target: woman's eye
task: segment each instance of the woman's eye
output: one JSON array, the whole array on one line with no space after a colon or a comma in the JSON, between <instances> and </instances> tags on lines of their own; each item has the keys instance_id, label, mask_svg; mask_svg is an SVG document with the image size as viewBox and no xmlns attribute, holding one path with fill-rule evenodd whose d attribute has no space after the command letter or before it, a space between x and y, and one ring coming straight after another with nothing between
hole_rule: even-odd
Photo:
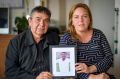
<instances>
[{"instance_id":1,"label":"woman's eye","mask_svg":"<svg viewBox=\"0 0 120 79\"><path fill-rule=\"evenodd\" d=\"M86 17L88 16L84 16L82 17Z\"/></svg>"},{"instance_id":2,"label":"woman's eye","mask_svg":"<svg viewBox=\"0 0 120 79\"><path fill-rule=\"evenodd\" d=\"M80 18L77 16L73 17L76 18Z\"/></svg>"},{"instance_id":3,"label":"woman's eye","mask_svg":"<svg viewBox=\"0 0 120 79\"><path fill-rule=\"evenodd\" d=\"M77 17L76 17L74 18L79 18Z\"/></svg>"},{"instance_id":4,"label":"woman's eye","mask_svg":"<svg viewBox=\"0 0 120 79\"><path fill-rule=\"evenodd\" d=\"M85 15L82 17L86 17L85 18L89 16Z\"/></svg>"}]
</instances>

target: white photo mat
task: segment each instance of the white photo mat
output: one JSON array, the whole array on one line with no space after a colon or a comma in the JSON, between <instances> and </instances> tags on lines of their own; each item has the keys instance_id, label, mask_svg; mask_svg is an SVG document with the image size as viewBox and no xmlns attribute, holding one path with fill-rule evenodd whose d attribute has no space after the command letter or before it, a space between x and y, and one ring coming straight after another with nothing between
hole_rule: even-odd
<instances>
[{"instance_id":1,"label":"white photo mat","mask_svg":"<svg viewBox=\"0 0 120 79\"><path fill-rule=\"evenodd\" d=\"M50 67L51 65L50 69L51 71L53 76L56 77L75 77L76 75L75 69L76 57L76 48L74 47L77 47L72 45L63 46L57 45L54 45L50 46ZM65 58L64 56L65 54Z\"/></svg>"}]
</instances>

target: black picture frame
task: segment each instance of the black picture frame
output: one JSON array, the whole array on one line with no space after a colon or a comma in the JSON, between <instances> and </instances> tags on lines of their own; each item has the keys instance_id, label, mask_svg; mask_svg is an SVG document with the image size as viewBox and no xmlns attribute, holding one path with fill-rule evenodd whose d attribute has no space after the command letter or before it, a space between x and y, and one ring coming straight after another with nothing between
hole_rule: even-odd
<instances>
[{"instance_id":1,"label":"black picture frame","mask_svg":"<svg viewBox=\"0 0 120 79\"><path fill-rule=\"evenodd\" d=\"M76 62L76 45L50 45L49 49L50 53L49 52L50 56L49 54L50 58L49 56L50 60L50 71L52 74L54 79L55 78L76 78L75 64Z\"/></svg>"}]
</instances>

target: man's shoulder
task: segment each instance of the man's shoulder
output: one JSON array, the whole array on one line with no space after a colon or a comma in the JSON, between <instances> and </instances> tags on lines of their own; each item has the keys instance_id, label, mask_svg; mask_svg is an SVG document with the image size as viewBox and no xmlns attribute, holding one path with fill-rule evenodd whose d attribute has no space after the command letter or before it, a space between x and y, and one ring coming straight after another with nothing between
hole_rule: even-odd
<instances>
[{"instance_id":1,"label":"man's shoulder","mask_svg":"<svg viewBox=\"0 0 120 79\"><path fill-rule=\"evenodd\" d=\"M25 31L17 35L12 39L10 40L12 41L21 43L20 42L24 43L22 42L26 42L26 39L28 42L30 38L31 40L32 35L31 35L29 30L25 30Z\"/></svg>"},{"instance_id":2,"label":"man's shoulder","mask_svg":"<svg viewBox=\"0 0 120 79\"><path fill-rule=\"evenodd\" d=\"M48 33L47 31L46 37L47 35L47 39L48 39L50 43L59 44L59 40L60 40L59 34L55 32L49 31Z\"/></svg>"},{"instance_id":3,"label":"man's shoulder","mask_svg":"<svg viewBox=\"0 0 120 79\"><path fill-rule=\"evenodd\" d=\"M25 37L27 32L27 30L21 33L16 35L13 39L20 39Z\"/></svg>"}]
</instances>

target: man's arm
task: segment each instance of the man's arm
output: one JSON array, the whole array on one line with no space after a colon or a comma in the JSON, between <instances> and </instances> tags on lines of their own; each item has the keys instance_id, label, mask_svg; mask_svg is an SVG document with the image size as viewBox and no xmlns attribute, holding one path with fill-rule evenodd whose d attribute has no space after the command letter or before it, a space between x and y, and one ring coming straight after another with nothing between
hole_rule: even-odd
<instances>
[{"instance_id":1,"label":"man's arm","mask_svg":"<svg viewBox=\"0 0 120 79\"><path fill-rule=\"evenodd\" d=\"M6 79L35 79L35 76L31 74L23 69L20 68L19 60L20 58L19 57L19 53L18 52L20 48L17 46L19 46L17 41L15 40L11 40L8 46L7 53L6 51L6 56L5 69Z\"/></svg>"}]
</instances>

